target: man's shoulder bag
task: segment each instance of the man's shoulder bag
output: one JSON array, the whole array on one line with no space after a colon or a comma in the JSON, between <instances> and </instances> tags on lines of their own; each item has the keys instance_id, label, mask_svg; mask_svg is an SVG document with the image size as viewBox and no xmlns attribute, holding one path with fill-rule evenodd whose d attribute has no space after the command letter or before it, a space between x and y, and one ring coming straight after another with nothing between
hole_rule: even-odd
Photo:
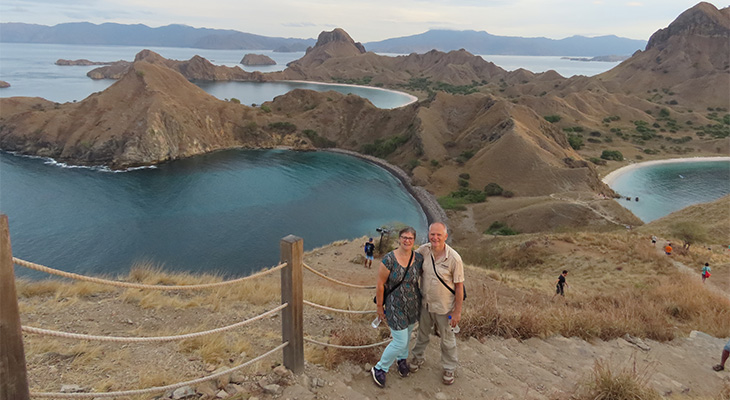
<instances>
[{"instance_id":1,"label":"man's shoulder bag","mask_svg":"<svg viewBox=\"0 0 730 400\"><path fill-rule=\"evenodd\" d=\"M439 280L451 293L455 295L455 290L447 285L437 272L435 266L435 260L432 254L431 253L431 257L433 269L435 274ZM464 284L463 291L463 300L466 300L467 296L467 292Z\"/></svg>"}]
</instances>

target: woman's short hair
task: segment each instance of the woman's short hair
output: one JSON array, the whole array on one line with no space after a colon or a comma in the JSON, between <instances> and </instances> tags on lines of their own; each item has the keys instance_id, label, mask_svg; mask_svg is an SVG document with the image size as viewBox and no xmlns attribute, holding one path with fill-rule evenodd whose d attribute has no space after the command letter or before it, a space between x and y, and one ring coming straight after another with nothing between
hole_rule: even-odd
<instances>
[{"instance_id":1,"label":"woman's short hair","mask_svg":"<svg viewBox=\"0 0 730 400\"><path fill-rule=\"evenodd\" d=\"M404 228L399 231L399 237L404 233L412 233L415 241L416 237L416 230L412 227L409 226Z\"/></svg>"}]
</instances>

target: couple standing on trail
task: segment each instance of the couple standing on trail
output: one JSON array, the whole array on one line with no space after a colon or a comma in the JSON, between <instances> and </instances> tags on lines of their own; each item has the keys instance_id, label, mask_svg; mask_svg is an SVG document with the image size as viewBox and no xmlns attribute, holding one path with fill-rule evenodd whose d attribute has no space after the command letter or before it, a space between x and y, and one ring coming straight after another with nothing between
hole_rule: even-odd
<instances>
[{"instance_id":1,"label":"couple standing on trail","mask_svg":"<svg viewBox=\"0 0 730 400\"><path fill-rule=\"evenodd\" d=\"M429 226L429 242L414 250L416 231L409 227L399 231L399 247L384 256L379 267L376 294L377 313L379 318L387 321L393 339L384 350L380 360L370 371L376 385L384 388L389 367L396 361L399 376L406 377L424 364L424 354L434 327L440 339L441 351L441 362L443 369L442 382L450 386L454 381L454 373L458 365L456 341L454 330L459 324L464 296L464 274L462 260L458 253L446 244L448 233L445 223L437 222ZM418 320L419 325L416 343L412 351L414 357L408 361L411 334Z\"/></svg>"}]
</instances>

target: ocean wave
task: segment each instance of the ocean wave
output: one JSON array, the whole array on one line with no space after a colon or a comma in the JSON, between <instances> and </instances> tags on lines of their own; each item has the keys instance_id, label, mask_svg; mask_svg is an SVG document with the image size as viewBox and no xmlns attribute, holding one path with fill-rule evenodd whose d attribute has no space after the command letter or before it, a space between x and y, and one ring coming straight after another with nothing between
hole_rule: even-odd
<instances>
[{"instance_id":1,"label":"ocean wave","mask_svg":"<svg viewBox=\"0 0 730 400\"><path fill-rule=\"evenodd\" d=\"M6 153L15 156L33 159L37 159L42 160L44 164L67 169L86 169L108 173L121 173L144 169L156 169L159 168L155 165L132 167L126 169L116 170L110 168L104 165L75 165L57 161L53 158L33 155L28 155L10 151L3 151Z\"/></svg>"}]
</instances>

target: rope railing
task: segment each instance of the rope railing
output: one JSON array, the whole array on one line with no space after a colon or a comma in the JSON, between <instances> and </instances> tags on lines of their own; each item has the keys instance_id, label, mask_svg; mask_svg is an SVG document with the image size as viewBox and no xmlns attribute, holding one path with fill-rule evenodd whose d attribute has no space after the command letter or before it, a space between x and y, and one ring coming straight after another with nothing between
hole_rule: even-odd
<instances>
[{"instance_id":1,"label":"rope railing","mask_svg":"<svg viewBox=\"0 0 730 400\"><path fill-rule=\"evenodd\" d=\"M125 396L130 396L161 392L172 390L185 386L191 386L206 382L237 371L262 359L286 347L290 342L285 342L275 348L257 357L235 367L212 374L208 376L184 382L181 382L165 386L161 386L144 389L109 392L68 393L36 392L30 392L31 397L48 398L101 398Z\"/></svg>"},{"instance_id":2,"label":"rope railing","mask_svg":"<svg viewBox=\"0 0 730 400\"><path fill-rule=\"evenodd\" d=\"M185 285L159 285L143 284L111 280L86 276L74 273L67 272L13 257L13 263L20 266L42 272L67 278L94 283L119 287L140 289L163 290L175 291L180 290L194 290L205 289L235 284L252 279L267 275L280 270L286 266L286 263L281 263L270 269L237 279L219 282L203 284Z\"/></svg>"},{"instance_id":3,"label":"rope railing","mask_svg":"<svg viewBox=\"0 0 730 400\"><path fill-rule=\"evenodd\" d=\"M45 329L27 326L21 326L22 331L28 333L67 338L85 340L90 340L108 342L166 342L178 340L182 340L199 337L222 332L246 325L274 314L288 306L287 302L273 309L250 319L226 326L210 330L187 334L169 336L151 337L130 337L108 336L100 336L65 332Z\"/></svg>"},{"instance_id":4,"label":"rope railing","mask_svg":"<svg viewBox=\"0 0 730 400\"><path fill-rule=\"evenodd\" d=\"M305 337L303 341L326 347L331 347L340 349L353 350L371 348L381 346L391 342L393 339L391 338L384 341L372 344L367 345L353 346L339 345L321 342Z\"/></svg>"},{"instance_id":5,"label":"rope railing","mask_svg":"<svg viewBox=\"0 0 730 400\"><path fill-rule=\"evenodd\" d=\"M329 281L345 286L354 288L371 289L375 289L376 287L375 285L369 286L371 285L358 285L345 282L337 280L338 279L331 278L317 271L303 262L302 266L306 269L315 274Z\"/></svg>"},{"instance_id":6,"label":"rope railing","mask_svg":"<svg viewBox=\"0 0 730 400\"><path fill-rule=\"evenodd\" d=\"M303 303L309 306L329 311L344 313L357 314L369 314L376 313L376 310L360 310L362 311L354 310L348 310L333 308L315 303L303 299Z\"/></svg>"}]
</instances>

